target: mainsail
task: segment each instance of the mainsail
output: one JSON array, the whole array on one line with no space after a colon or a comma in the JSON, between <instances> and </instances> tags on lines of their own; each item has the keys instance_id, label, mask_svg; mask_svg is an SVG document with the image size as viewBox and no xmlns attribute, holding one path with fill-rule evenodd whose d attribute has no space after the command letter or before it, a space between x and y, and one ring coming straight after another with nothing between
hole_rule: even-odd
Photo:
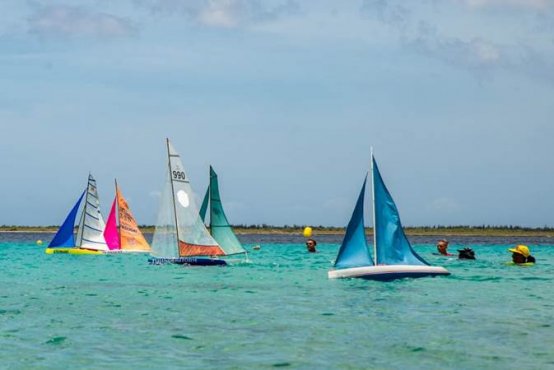
<instances>
[{"instance_id":1,"label":"mainsail","mask_svg":"<svg viewBox=\"0 0 554 370\"><path fill-rule=\"evenodd\" d=\"M85 203L82 214L77 234L76 245L81 248L99 250L109 250L103 235L105 224L99 208L99 200L95 180L91 174L89 174Z\"/></svg>"},{"instance_id":2,"label":"mainsail","mask_svg":"<svg viewBox=\"0 0 554 370\"><path fill-rule=\"evenodd\" d=\"M429 264L414 251L404 232L400 219L399 213L395 204L381 177L375 158L372 155L373 190L374 194L374 239L376 255L376 264L397 265L427 265Z\"/></svg>"},{"instance_id":3,"label":"mainsail","mask_svg":"<svg viewBox=\"0 0 554 370\"><path fill-rule=\"evenodd\" d=\"M194 200L193 192L179 155L167 139L168 157L168 174L162 197L158 219L152 245L152 254L157 257L170 258L193 256L214 256L226 254L219 245L209 233L200 216Z\"/></svg>"},{"instance_id":4,"label":"mainsail","mask_svg":"<svg viewBox=\"0 0 554 370\"><path fill-rule=\"evenodd\" d=\"M236 236L225 214L221 200L219 190L218 179L217 175L210 165L210 183L202 204L200 215L204 222L209 199L210 213L210 233L227 255L234 254L247 253Z\"/></svg>"},{"instance_id":5,"label":"mainsail","mask_svg":"<svg viewBox=\"0 0 554 370\"><path fill-rule=\"evenodd\" d=\"M67 216L65 220L50 243L48 247L71 247L75 246L74 231L74 226L77 213L80 205L86 191L83 192Z\"/></svg>"},{"instance_id":6,"label":"mainsail","mask_svg":"<svg viewBox=\"0 0 554 370\"><path fill-rule=\"evenodd\" d=\"M105 238L110 250L120 250L126 252L146 252L150 251L150 247L139 228L134 217L131 212L127 202L120 191L119 187L116 182L116 193L106 227L104 234ZM117 220L119 220L119 227L117 221Z\"/></svg>"},{"instance_id":7,"label":"mainsail","mask_svg":"<svg viewBox=\"0 0 554 370\"><path fill-rule=\"evenodd\" d=\"M351 218L347 227L345 235L337 256L334 267L339 269L373 265L369 251L364 228L364 198L367 179L367 174L366 176Z\"/></svg>"},{"instance_id":8,"label":"mainsail","mask_svg":"<svg viewBox=\"0 0 554 370\"><path fill-rule=\"evenodd\" d=\"M124 251L150 251L150 246L141 232L126 200L123 196L119 188L116 183L116 195L119 213L119 228L121 248Z\"/></svg>"}]
</instances>

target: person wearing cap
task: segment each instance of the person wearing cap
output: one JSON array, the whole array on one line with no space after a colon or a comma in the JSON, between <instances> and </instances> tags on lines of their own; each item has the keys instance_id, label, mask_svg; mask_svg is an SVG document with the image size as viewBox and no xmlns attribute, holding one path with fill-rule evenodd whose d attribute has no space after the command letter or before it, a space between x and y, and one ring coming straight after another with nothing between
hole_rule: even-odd
<instances>
[{"instance_id":1,"label":"person wearing cap","mask_svg":"<svg viewBox=\"0 0 554 370\"><path fill-rule=\"evenodd\" d=\"M306 245L308 252L313 253L317 252L316 251L316 247L317 243L313 238L312 240L311 238L306 240Z\"/></svg>"},{"instance_id":2,"label":"person wearing cap","mask_svg":"<svg viewBox=\"0 0 554 370\"><path fill-rule=\"evenodd\" d=\"M447 256L455 256L452 254L448 253L447 249L448 247L449 242L445 239L441 239L437 244L437 249L440 255Z\"/></svg>"},{"instance_id":3,"label":"person wearing cap","mask_svg":"<svg viewBox=\"0 0 554 370\"><path fill-rule=\"evenodd\" d=\"M535 259L530 253L530 252L529 248L525 245L517 245L516 247L508 250L508 251L512 253L512 260L514 264L516 264L535 263Z\"/></svg>"}]
</instances>

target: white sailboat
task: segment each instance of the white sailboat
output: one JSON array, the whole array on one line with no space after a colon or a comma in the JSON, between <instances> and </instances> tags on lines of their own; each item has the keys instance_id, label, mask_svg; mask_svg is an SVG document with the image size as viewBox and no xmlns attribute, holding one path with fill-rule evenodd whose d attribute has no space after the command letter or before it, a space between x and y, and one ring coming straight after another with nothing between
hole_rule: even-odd
<instances>
[{"instance_id":1,"label":"white sailboat","mask_svg":"<svg viewBox=\"0 0 554 370\"><path fill-rule=\"evenodd\" d=\"M153 264L166 263L171 263L195 265L226 265L225 261L218 257L226 255L224 251L208 231L201 218L197 207L194 201L194 194L178 153L167 138L168 170L164 190L162 194L157 222L152 244L152 257L148 260Z\"/></svg>"},{"instance_id":2,"label":"white sailboat","mask_svg":"<svg viewBox=\"0 0 554 370\"><path fill-rule=\"evenodd\" d=\"M48 254L60 253L75 254L101 254L108 250L108 247L103 236L105 225L99 206L100 204L96 185L96 181L90 173L86 189L72 209L64 222L45 251ZM73 227L77 213L84 196L84 203L81 214L76 239L73 234Z\"/></svg>"}]
</instances>

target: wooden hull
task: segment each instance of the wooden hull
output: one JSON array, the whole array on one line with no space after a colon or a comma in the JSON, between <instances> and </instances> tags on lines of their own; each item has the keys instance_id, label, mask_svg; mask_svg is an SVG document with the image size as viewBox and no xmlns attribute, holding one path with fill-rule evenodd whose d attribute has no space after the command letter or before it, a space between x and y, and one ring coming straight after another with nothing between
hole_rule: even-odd
<instances>
[{"instance_id":1,"label":"wooden hull","mask_svg":"<svg viewBox=\"0 0 554 370\"><path fill-rule=\"evenodd\" d=\"M434 276L445 275L451 275L444 267L431 266L409 265L379 265L377 266L369 266L332 270L328 271L328 276L330 279L343 278L359 278L372 280L387 281L404 278L414 278Z\"/></svg>"}]
</instances>

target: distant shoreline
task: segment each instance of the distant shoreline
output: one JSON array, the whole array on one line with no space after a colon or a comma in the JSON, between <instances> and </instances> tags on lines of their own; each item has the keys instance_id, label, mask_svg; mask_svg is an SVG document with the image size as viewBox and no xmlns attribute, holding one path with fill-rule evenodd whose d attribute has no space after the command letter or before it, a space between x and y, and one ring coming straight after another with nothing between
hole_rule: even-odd
<instances>
[{"instance_id":1,"label":"distant shoreline","mask_svg":"<svg viewBox=\"0 0 554 370\"><path fill-rule=\"evenodd\" d=\"M415 236L442 236L446 237L455 236L498 236L515 237L519 236L526 237L532 236L537 237L554 237L554 228L534 228L512 227L491 227L487 226L479 227L473 227L458 226L454 227L405 227L406 235ZM246 227L236 226L234 229L235 233L240 235L249 234L271 234L302 235L302 227L274 227L270 226L254 227ZM51 226L0 226L0 233L55 233L59 227ZM321 235L344 235L345 228L333 227L313 227L314 236ZM154 226L141 226L140 228L143 233L154 233ZM366 234L372 235L372 228L366 228Z\"/></svg>"}]
</instances>

